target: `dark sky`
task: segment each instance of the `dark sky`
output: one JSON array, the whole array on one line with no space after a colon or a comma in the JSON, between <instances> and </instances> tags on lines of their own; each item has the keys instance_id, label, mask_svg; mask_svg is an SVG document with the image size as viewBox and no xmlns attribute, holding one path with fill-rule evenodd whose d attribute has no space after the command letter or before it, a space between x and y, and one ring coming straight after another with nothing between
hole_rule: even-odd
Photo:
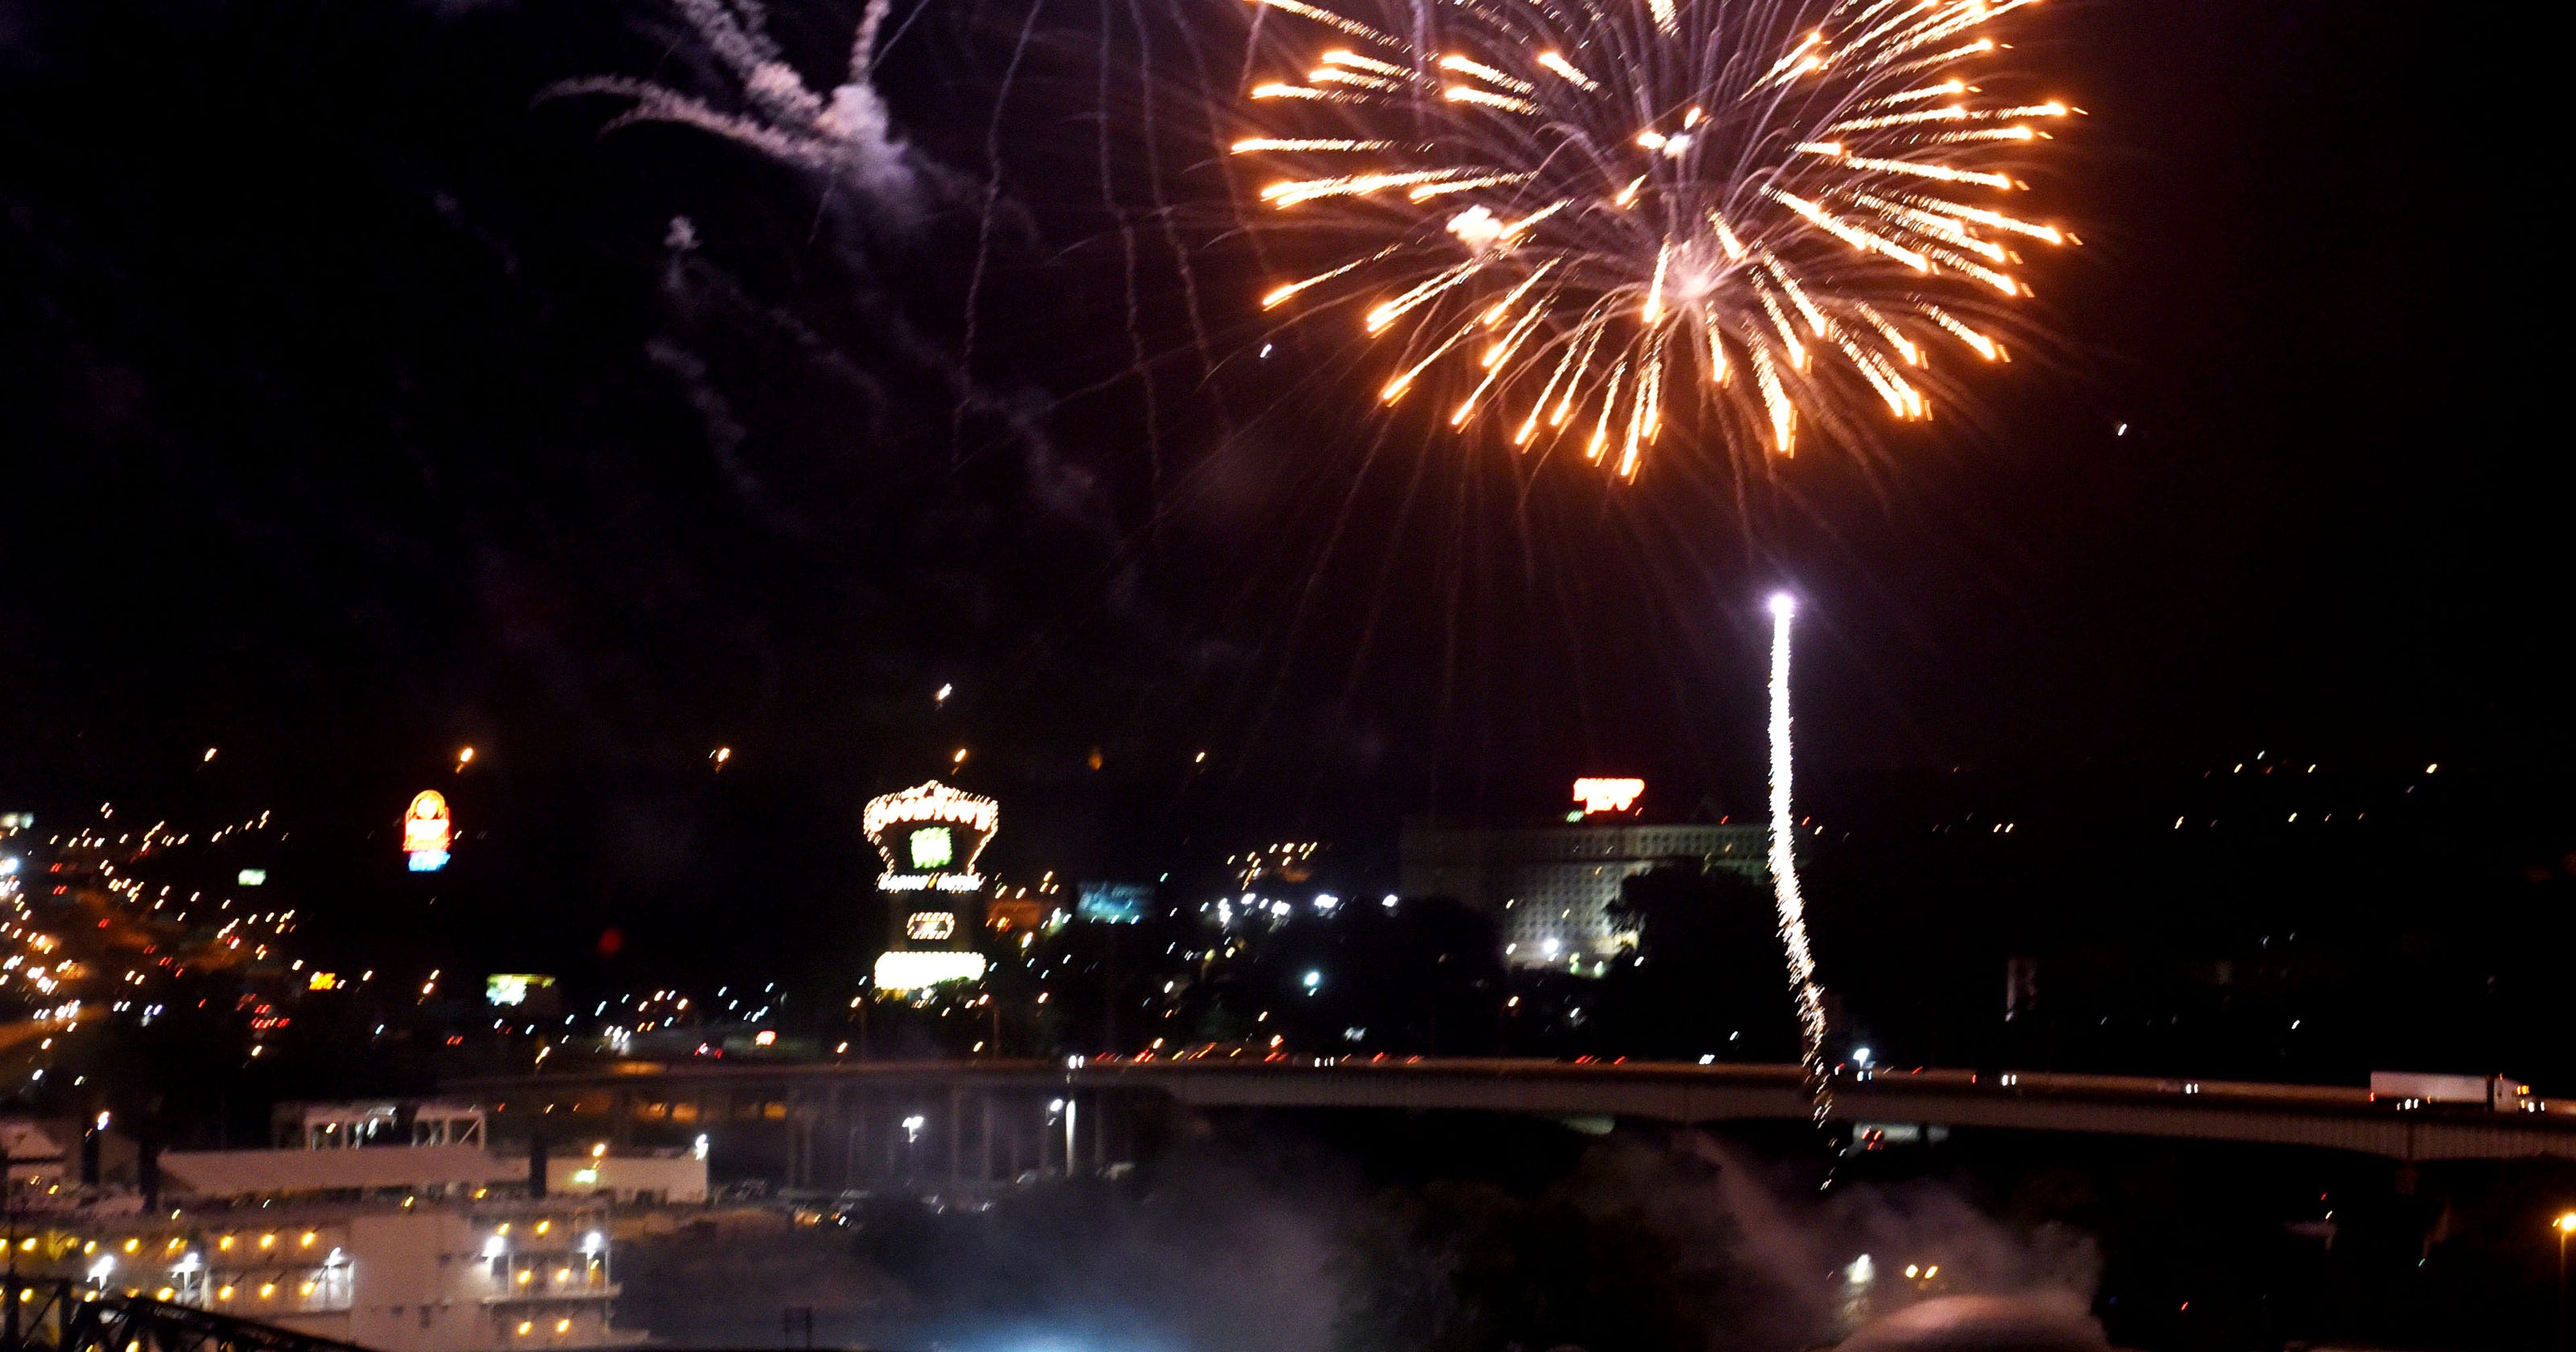
<instances>
[{"instance_id":1,"label":"dark sky","mask_svg":"<svg viewBox=\"0 0 2576 1352\"><path fill-rule=\"evenodd\" d=\"M469 839L452 886L525 923L527 961L553 960L609 923L667 934L721 906L763 935L804 933L865 886L856 804L971 753L963 782L1005 797L1000 868L1102 871L1298 833L1380 842L1402 815L1544 809L1574 773L1643 772L1667 807L1759 802L1762 594L1785 581L1808 598L1800 676L1805 788L1819 811L1922 766L2197 765L2262 749L2365 767L2438 760L2546 771L2569 743L2547 652L2568 611L2532 393L2554 337L2480 257L2527 247L2460 218L2487 175L2453 121L2500 77L2427 57L2458 42L2440 14L2378 0L2053 0L2019 53L2089 112L2035 192L2088 243L2036 270L2052 341L1976 381L1978 408L1860 458L1820 445L1744 485L1676 468L1626 490L1371 417L1348 400L1342 354L1293 341L1262 362L1240 252L1192 233L1224 206L1183 137L1191 75L1166 5L1046 5L1012 103L995 107L1025 6L937 3L890 46L880 80L924 176L909 218L700 134L659 127L596 135L606 103L534 100L552 80L611 71L700 86L716 73L657 4L187 0L80 6L0 4L0 799L63 817L111 797L178 820L268 806L310 827L315 892L385 889L373 844L420 784L452 787ZM836 70L857 3L783 9L778 33L818 81ZM1171 241L1191 253L1208 343L1191 337Z\"/></svg>"}]
</instances>

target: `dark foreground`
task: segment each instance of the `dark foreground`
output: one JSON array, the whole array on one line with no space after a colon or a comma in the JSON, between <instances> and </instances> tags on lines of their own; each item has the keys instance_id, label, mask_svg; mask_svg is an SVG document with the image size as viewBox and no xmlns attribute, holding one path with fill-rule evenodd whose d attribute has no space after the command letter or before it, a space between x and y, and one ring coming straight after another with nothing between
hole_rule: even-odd
<instances>
[{"instance_id":1,"label":"dark foreground","mask_svg":"<svg viewBox=\"0 0 2576 1352\"><path fill-rule=\"evenodd\" d=\"M2345 1154L2277 1148L1977 1132L1831 1160L1789 1127L1726 1136L1470 1115L1240 1113L1195 1121L1118 1179L945 1196L878 1196L735 1208L629 1248L624 1319L684 1347L814 1344L974 1352L1478 1352L1499 1348L1698 1352L1979 1348L2272 1349L2307 1343L2394 1348L2525 1348L2547 1344L2555 1302L2554 1214L2576 1196L2576 1168L2537 1161L2407 1167Z\"/></svg>"}]
</instances>

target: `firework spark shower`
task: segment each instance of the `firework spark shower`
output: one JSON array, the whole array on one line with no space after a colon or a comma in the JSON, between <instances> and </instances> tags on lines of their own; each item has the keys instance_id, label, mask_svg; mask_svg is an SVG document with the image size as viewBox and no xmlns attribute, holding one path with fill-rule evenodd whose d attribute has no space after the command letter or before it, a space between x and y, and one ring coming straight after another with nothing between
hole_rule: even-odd
<instances>
[{"instance_id":1,"label":"firework spark shower","mask_svg":"<svg viewBox=\"0 0 2576 1352\"><path fill-rule=\"evenodd\" d=\"M1790 706L1791 635L1796 609L1795 598L1785 593L1773 595L1768 604L1773 621L1770 673L1768 735L1770 748L1768 865L1773 879L1778 927L1802 1034L1802 1060L1808 1072L1817 1122L1821 1125L1830 1113L1830 1081L1824 1064L1825 1015L1806 924L1804 903L1796 868L1792 725Z\"/></svg>"},{"instance_id":2,"label":"firework spark shower","mask_svg":"<svg viewBox=\"0 0 2576 1352\"><path fill-rule=\"evenodd\" d=\"M1258 199L1285 239L1331 238L1341 247L1260 298L1327 324L1346 324L1389 348L1383 401L1425 392L1452 427L1495 425L1521 448L1566 445L1627 480L1677 426L1713 454L1792 454L1805 427L1865 442L1865 418L1926 419L1949 366L2005 360L1997 317L2027 292L2019 250L2074 242L2064 229L2017 212L2015 174L2075 109L1997 74L2004 21L2038 0L1366 0L1329 8L1299 0L1250 0L1277 41L1258 45L1247 107L1261 130L1229 146L1263 167Z\"/></svg>"}]
</instances>

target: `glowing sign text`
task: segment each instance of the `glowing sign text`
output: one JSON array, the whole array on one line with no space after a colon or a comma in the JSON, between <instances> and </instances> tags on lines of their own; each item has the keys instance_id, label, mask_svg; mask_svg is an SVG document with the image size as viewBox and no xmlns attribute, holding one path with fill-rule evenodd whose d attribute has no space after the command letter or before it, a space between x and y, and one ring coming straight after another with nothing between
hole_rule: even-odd
<instances>
[{"instance_id":1,"label":"glowing sign text","mask_svg":"<svg viewBox=\"0 0 2576 1352\"><path fill-rule=\"evenodd\" d=\"M863 811L863 831L872 838L891 825L902 823L949 823L967 826L979 832L991 833L998 823L998 805L993 798L964 792L935 780L896 793L879 796L868 803Z\"/></svg>"},{"instance_id":2,"label":"glowing sign text","mask_svg":"<svg viewBox=\"0 0 2576 1352\"><path fill-rule=\"evenodd\" d=\"M985 880L981 875L970 873L948 873L930 874L885 872L879 875L877 883L880 890L889 892L930 891L969 893L981 890Z\"/></svg>"},{"instance_id":3,"label":"glowing sign text","mask_svg":"<svg viewBox=\"0 0 2576 1352\"><path fill-rule=\"evenodd\" d=\"M1630 811L1646 789L1645 781L1638 778L1578 778L1573 785L1573 797L1586 815Z\"/></svg>"}]
</instances>

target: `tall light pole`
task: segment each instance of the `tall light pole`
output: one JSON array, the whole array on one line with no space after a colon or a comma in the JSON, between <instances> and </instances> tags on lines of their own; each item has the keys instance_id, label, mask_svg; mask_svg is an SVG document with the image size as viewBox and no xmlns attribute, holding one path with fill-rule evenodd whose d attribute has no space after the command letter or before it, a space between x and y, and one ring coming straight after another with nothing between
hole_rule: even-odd
<instances>
[{"instance_id":1,"label":"tall light pole","mask_svg":"<svg viewBox=\"0 0 2576 1352\"><path fill-rule=\"evenodd\" d=\"M2558 1347L2565 1348L2569 1345L2568 1307L2568 1245L2571 1235L2576 1235L2576 1210L2560 1214L2553 1223L2557 1239L2557 1259L2556 1339Z\"/></svg>"},{"instance_id":2,"label":"tall light pole","mask_svg":"<svg viewBox=\"0 0 2576 1352\"><path fill-rule=\"evenodd\" d=\"M1802 1029L1802 1056L1807 1072L1815 1117L1820 1127L1831 1114L1830 1085L1825 1059L1825 1017L1806 925L1804 906L1795 864L1792 723L1790 707L1791 636L1797 605L1792 594L1775 593L1767 602L1773 621L1769 691L1769 828L1768 861L1773 880L1778 929L1784 948L1790 985Z\"/></svg>"}]
</instances>

